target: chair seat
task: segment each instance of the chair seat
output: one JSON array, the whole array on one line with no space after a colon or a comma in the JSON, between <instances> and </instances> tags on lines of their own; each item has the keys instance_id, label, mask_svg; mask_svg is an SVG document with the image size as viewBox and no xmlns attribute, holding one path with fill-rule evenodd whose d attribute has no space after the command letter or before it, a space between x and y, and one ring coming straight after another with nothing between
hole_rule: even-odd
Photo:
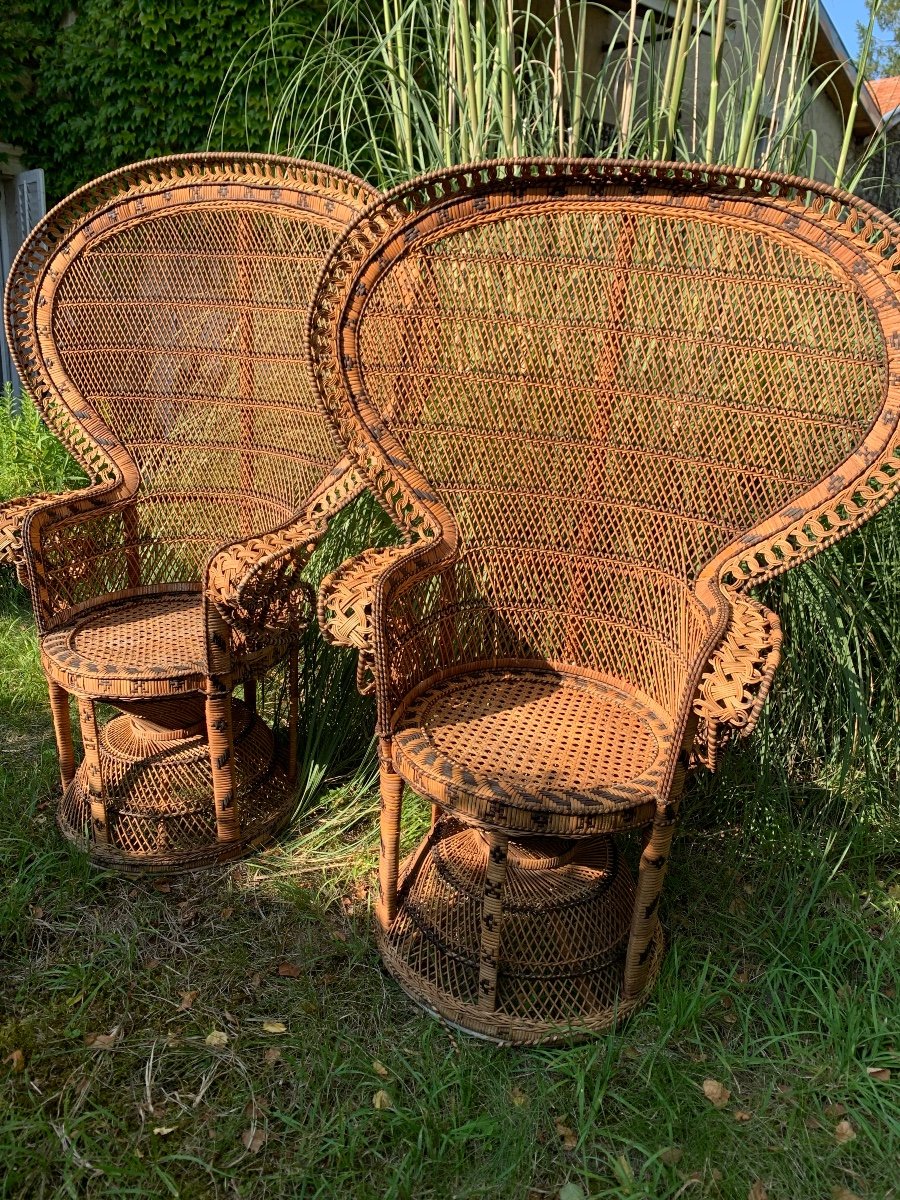
<instances>
[{"instance_id":1,"label":"chair seat","mask_svg":"<svg viewBox=\"0 0 900 1200\"><path fill-rule=\"evenodd\" d=\"M160 592L114 601L90 609L41 639L41 656L48 675L69 690L97 697L142 697L204 690L207 677L203 596L197 592ZM261 659L268 663L279 644L275 642L251 655L239 650L233 655L232 676L244 674Z\"/></svg>"},{"instance_id":2,"label":"chair seat","mask_svg":"<svg viewBox=\"0 0 900 1200\"><path fill-rule=\"evenodd\" d=\"M650 819L660 797L674 733L672 719L623 681L603 680L566 671L531 667L472 669L417 688L398 710L393 736L395 768L412 787L454 812L485 825L530 832L570 834L599 832L636 825Z\"/></svg>"}]
</instances>

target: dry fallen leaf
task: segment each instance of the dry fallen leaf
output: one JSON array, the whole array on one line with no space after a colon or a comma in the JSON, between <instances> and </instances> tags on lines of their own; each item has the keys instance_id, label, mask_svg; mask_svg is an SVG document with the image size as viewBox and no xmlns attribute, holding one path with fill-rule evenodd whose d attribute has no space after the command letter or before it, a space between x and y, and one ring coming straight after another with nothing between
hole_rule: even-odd
<instances>
[{"instance_id":1,"label":"dry fallen leaf","mask_svg":"<svg viewBox=\"0 0 900 1200\"><path fill-rule=\"evenodd\" d=\"M845 1144L852 1140L856 1137L856 1131L849 1120L843 1119L836 1126L834 1132L835 1141L839 1144Z\"/></svg>"},{"instance_id":2,"label":"dry fallen leaf","mask_svg":"<svg viewBox=\"0 0 900 1200\"><path fill-rule=\"evenodd\" d=\"M167 894L172 891L172 887L170 883L163 880L154 881L152 885L153 889L162 894Z\"/></svg>"},{"instance_id":3,"label":"dry fallen leaf","mask_svg":"<svg viewBox=\"0 0 900 1200\"><path fill-rule=\"evenodd\" d=\"M528 1098L525 1092L520 1087L513 1087L510 1093L510 1097L515 1107L522 1107L528 1102Z\"/></svg>"},{"instance_id":4,"label":"dry fallen leaf","mask_svg":"<svg viewBox=\"0 0 900 1200\"><path fill-rule=\"evenodd\" d=\"M660 1154L660 1159L665 1165L672 1166L676 1165L682 1158L684 1152L682 1148L677 1146L665 1148Z\"/></svg>"},{"instance_id":5,"label":"dry fallen leaf","mask_svg":"<svg viewBox=\"0 0 900 1200\"><path fill-rule=\"evenodd\" d=\"M574 1182L568 1182L561 1187L558 1194L558 1200L585 1200L585 1193L581 1186Z\"/></svg>"},{"instance_id":6,"label":"dry fallen leaf","mask_svg":"<svg viewBox=\"0 0 900 1200\"><path fill-rule=\"evenodd\" d=\"M10 1064L10 1068L13 1073L19 1073L24 1070L25 1062L24 1052L20 1049L15 1049L3 1060L4 1064Z\"/></svg>"},{"instance_id":7,"label":"dry fallen leaf","mask_svg":"<svg viewBox=\"0 0 900 1200\"><path fill-rule=\"evenodd\" d=\"M889 1068L868 1067L867 1072L868 1076L873 1079L882 1082L888 1082L891 1078L891 1072Z\"/></svg>"},{"instance_id":8,"label":"dry fallen leaf","mask_svg":"<svg viewBox=\"0 0 900 1200\"><path fill-rule=\"evenodd\" d=\"M195 1000L199 994L199 990L193 990L180 993L181 1000L179 1006L179 1010L183 1011L187 1011L191 1009Z\"/></svg>"},{"instance_id":9,"label":"dry fallen leaf","mask_svg":"<svg viewBox=\"0 0 900 1200\"><path fill-rule=\"evenodd\" d=\"M387 1110L393 1108L393 1104L390 1096L387 1091L381 1089L374 1093L372 1102L373 1106L376 1110Z\"/></svg>"},{"instance_id":10,"label":"dry fallen leaf","mask_svg":"<svg viewBox=\"0 0 900 1200\"><path fill-rule=\"evenodd\" d=\"M242 1132L241 1137L241 1141L245 1148L254 1153L258 1152L265 1144L267 1136L263 1130L257 1127L255 1130L247 1129Z\"/></svg>"},{"instance_id":11,"label":"dry fallen leaf","mask_svg":"<svg viewBox=\"0 0 900 1200\"><path fill-rule=\"evenodd\" d=\"M301 968L296 964L286 961L282 961L277 968L277 973L279 977L298 978L301 974Z\"/></svg>"},{"instance_id":12,"label":"dry fallen leaf","mask_svg":"<svg viewBox=\"0 0 900 1200\"><path fill-rule=\"evenodd\" d=\"M372 1063L372 1068L376 1075L383 1079L389 1078L390 1073L388 1069L381 1061L376 1059Z\"/></svg>"},{"instance_id":13,"label":"dry fallen leaf","mask_svg":"<svg viewBox=\"0 0 900 1200\"><path fill-rule=\"evenodd\" d=\"M166 1136L176 1131L177 1126L158 1126L153 1128L153 1133L158 1136Z\"/></svg>"},{"instance_id":14,"label":"dry fallen leaf","mask_svg":"<svg viewBox=\"0 0 900 1200\"><path fill-rule=\"evenodd\" d=\"M713 1079L709 1078L704 1081L702 1086L704 1094L709 1101L718 1109L724 1108L727 1104L730 1098L731 1093L723 1084Z\"/></svg>"},{"instance_id":15,"label":"dry fallen leaf","mask_svg":"<svg viewBox=\"0 0 900 1200\"><path fill-rule=\"evenodd\" d=\"M267 1020L262 1023L262 1030L267 1033L274 1034L284 1033L287 1031L287 1027L283 1022L271 1020Z\"/></svg>"},{"instance_id":16,"label":"dry fallen leaf","mask_svg":"<svg viewBox=\"0 0 900 1200\"><path fill-rule=\"evenodd\" d=\"M121 1038L121 1028L117 1025L107 1034L87 1034L85 1037L85 1044L96 1049L108 1049L114 1047Z\"/></svg>"},{"instance_id":17,"label":"dry fallen leaf","mask_svg":"<svg viewBox=\"0 0 900 1200\"><path fill-rule=\"evenodd\" d=\"M738 1109L736 1109L733 1114L734 1119L739 1122L746 1122L751 1121L752 1115L749 1111Z\"/></svg>"},{"instance_id":18,"label":"dry fallen leaf","mask_svg":"<svg viewBox=\"0 0 900 1200\"><path fill-rule=\"evenodd\" d=\"M281 1059L281 1051L277 1047L273 1047L266 1050L263 1057L265 1062L269 1064L275 1063Z\"/></svg>"},{"instance_id":19,"label":"dry fallen leaf","mask_svg":"<svg viewBox=\"0 0 900 1200\"><path fill-rule=\"evenodd\" d=\"M160 958L150 957L143 963L144 969L151 970L156 970L161 964Z\"/></svg>"},{"instance_id":20,"label":"dry fallen leaf","mask_svg":"<svg viewBox=\"0 0 900 1200\"><path fill-rule=\"evenodd\" d=\"M226 1046L228 1042L228 1036L224 1031L218 1030L213 1030L205 1037L205 1044L211 1047L218 1048L222 1048Z\"/></svg>"},{"instance_id":21,"label":"dry fallen leaf","mask_svg":"<svg viewBox=\"0 0 900 1200\"><path fill-rule=\"evenodd\" d=\"M830 1192L831 1200L862 1200L859 1196L845 1187L840 1185L835 1185Z\"/></svg>"},{"instance_id":22,"label":"dry fallen leaf","mask_svg":"<svg viewBox=\"0 0 900 1200\"><path fill-rule=\"evenodd\" d=\"M221 910L220 917L225 920L229 919L233 914L234 910L233 907L227 907Z\"/></svg>"},{"instance_id":23,"label":"dry fallen leaf","mask_svg":"<svg viewBox=\"0 0 900 1200\"><path fill-rule=\"evenodd\" d=\"M832 1104L826 1105L823 1110L824 1115L832 1119L843 1117L846 1113L846 1108L844 1104L838 1102Z\"/></svg>"},{"instance_id":24,"label":"dry fallen leaf","mask_svg":"<svg viewBox=\"0 0 900 1200\"><path fill-rule=\"evenodd\" d=\"M768 1200L768 1193L761 1181L756 1180L749 1190L748 1196L748 1200Z\"/></svg>"},{"instance_id":25,"label":"dry fallen leaf","mask_svg":"<svg viewBox=\"0 0 900 1200\"><path fill-rule=\"evenodd\" d=\"M562 1141L563 1145L566 1150L573 1150L577 1147L578 1138L576 1132L560 1118L556 1118L554 1123L556 1131Z\"/></svg>"}]
</instances>

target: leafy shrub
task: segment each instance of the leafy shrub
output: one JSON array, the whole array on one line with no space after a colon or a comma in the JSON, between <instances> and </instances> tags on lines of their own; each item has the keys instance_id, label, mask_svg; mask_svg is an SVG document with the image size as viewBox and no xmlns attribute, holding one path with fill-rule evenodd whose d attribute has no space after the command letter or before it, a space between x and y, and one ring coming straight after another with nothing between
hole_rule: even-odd
<instances>
[{"instance_id":1,"label":"leafy shrub","mask_svg":"<svg viewBox=\"0 0 900 1200\"><path fill-rule=\"evenodd\" d=\"M251 39L270 24L270 4L245 0L220 0L212 5L193 0L83 0L74 7L68 0L7 0L0 8L0 40L7 65L0 73L0 111L4 112L3 139L23 148L28 165L44 167L49 199L57 200L81 184L120 165L160 155L204 148L223 78ZM257 88L218 125L218 142L228 150L266 148L271 117L265 88ZM327 0L305 0L285 7L276 1L283 50L290 57L308 43L325 10Z\"/></svg>"}]
</instances>

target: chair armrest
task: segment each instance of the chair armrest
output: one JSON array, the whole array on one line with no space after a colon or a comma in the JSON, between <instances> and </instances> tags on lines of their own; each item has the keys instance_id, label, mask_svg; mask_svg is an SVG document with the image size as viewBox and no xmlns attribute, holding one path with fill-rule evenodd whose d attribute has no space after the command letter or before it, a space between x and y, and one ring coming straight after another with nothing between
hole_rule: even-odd
<instances>
[{"instance_id":1,"label":"chair armrest","mask_svg":"<svg viewBox=\"0 0 900 1200\"><path fill-rule=\"evenodd\" d=\"M133 508L133 499L125 482L103 481L78 490L54 496L31 497L26 508L17 500L13 520L19 526L11 536L12 554L16 557L19 577L31 587L37 629L42 633L65 619L69 611L96 597L136 584L137 567L128 544L127 515Z\"/></svg>"},{"instance_id":2,"label":"chair armrest","mask_svg":"<svg viewBox=\"0 0 900 1200\"><path fill-rule=\"evenodd\" d=\"M217 549L206 563L204 590L207 600L212 603L228 624L250 636L263 632L301 632L308 624L314 604L313 589L300 576L325 529L305 515L280 528L265 534L233 542Z\"/></svg>"},{"instance_id":3,"label":"chair armrest","mask_svg":"<svg viewBox=\"0 0 900 1200\"><path fill-rule=\"evenodd\" d=\"M333 644L355 648L359 653L357 669L357 687L361 694L368 695L375 691L375 646L373 616L376 589L390 568L418 548L408 546L371 547L345 562L321 582L318 599L318 621L324 637Z\"/></svg>"},{"instance_id":4,"label":"chair armrest","mask_svg":"<svg viewBox=\"0 0 900 1200\"><path fill-rule=\"evenodd\" d=\"M221 545L208 557L204 572L204 592L206 599L229 625L250 636L263 631L280 633L299 632L306 628L315 609L315 597L312 587L301 577L301 573L334 515L361 494L366 484L348 459L340 460L309 498L302 513L277 529Z\"/></svg>"},{"instance_id":5,"label":"chair armrest","mask_svg":"<svg viewBox=\"0 0 900 1200\"><path fill-rule=\"evenodd\" d=\"M730 597L731 619L724 639L711 657L709 668L702 678L694 707L699 723L694 748L694 756L711 770L716 770L719 749L733 736L747 737L754 730L780 660L782 637L781 624L776 614L748 596L736 594Z\"/></svg>"},{"instance_id":6,"label":"chair armrest","mask_svg":"<svg viewBox=\"0 0 900 1200\"><path fill-rule=\"evenodd\" d=\"M27 585L27 575L25 567L25 555L22 537L22 533L25 516L31 509L55 499L64 499L64 494L56 497L48 493L38 493L32 495L8 500L0 503L0 563L12 566L16 569L19 580L23 585Z\"/></svg>"}]
</instances>

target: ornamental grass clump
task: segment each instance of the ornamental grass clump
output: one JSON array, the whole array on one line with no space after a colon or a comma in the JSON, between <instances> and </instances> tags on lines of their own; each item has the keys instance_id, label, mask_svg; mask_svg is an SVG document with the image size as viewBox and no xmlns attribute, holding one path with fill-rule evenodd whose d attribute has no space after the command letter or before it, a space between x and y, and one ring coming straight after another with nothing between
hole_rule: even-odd
<instances>
[{"instance_id":1,"label":"ornamental grass clump","mask_svg":"<svg viewBox=\"0 0 900 1200\"><path fill-rule=\"evenodd\" d=\"M338 164L387 186L451 163L524 155L593 156L703 161L803 174L853 189L874 165L882 142L877 136L854 154L852 133L879 8L877 0L862 40L859 69L839 151L823 153L811 114L841 68L815 69L812 55L819 25L817 0L742 0L731 17L727 0L673 0L662 13L633 1L624 12L587 0L388 0L336 0L301 55L289 37L294 4L274 8L269 29L248 43L222 87L209 138L218 143L235 106L256 106L263 91L271 114L268 149Z\"/></svg>"}]
</instances>

